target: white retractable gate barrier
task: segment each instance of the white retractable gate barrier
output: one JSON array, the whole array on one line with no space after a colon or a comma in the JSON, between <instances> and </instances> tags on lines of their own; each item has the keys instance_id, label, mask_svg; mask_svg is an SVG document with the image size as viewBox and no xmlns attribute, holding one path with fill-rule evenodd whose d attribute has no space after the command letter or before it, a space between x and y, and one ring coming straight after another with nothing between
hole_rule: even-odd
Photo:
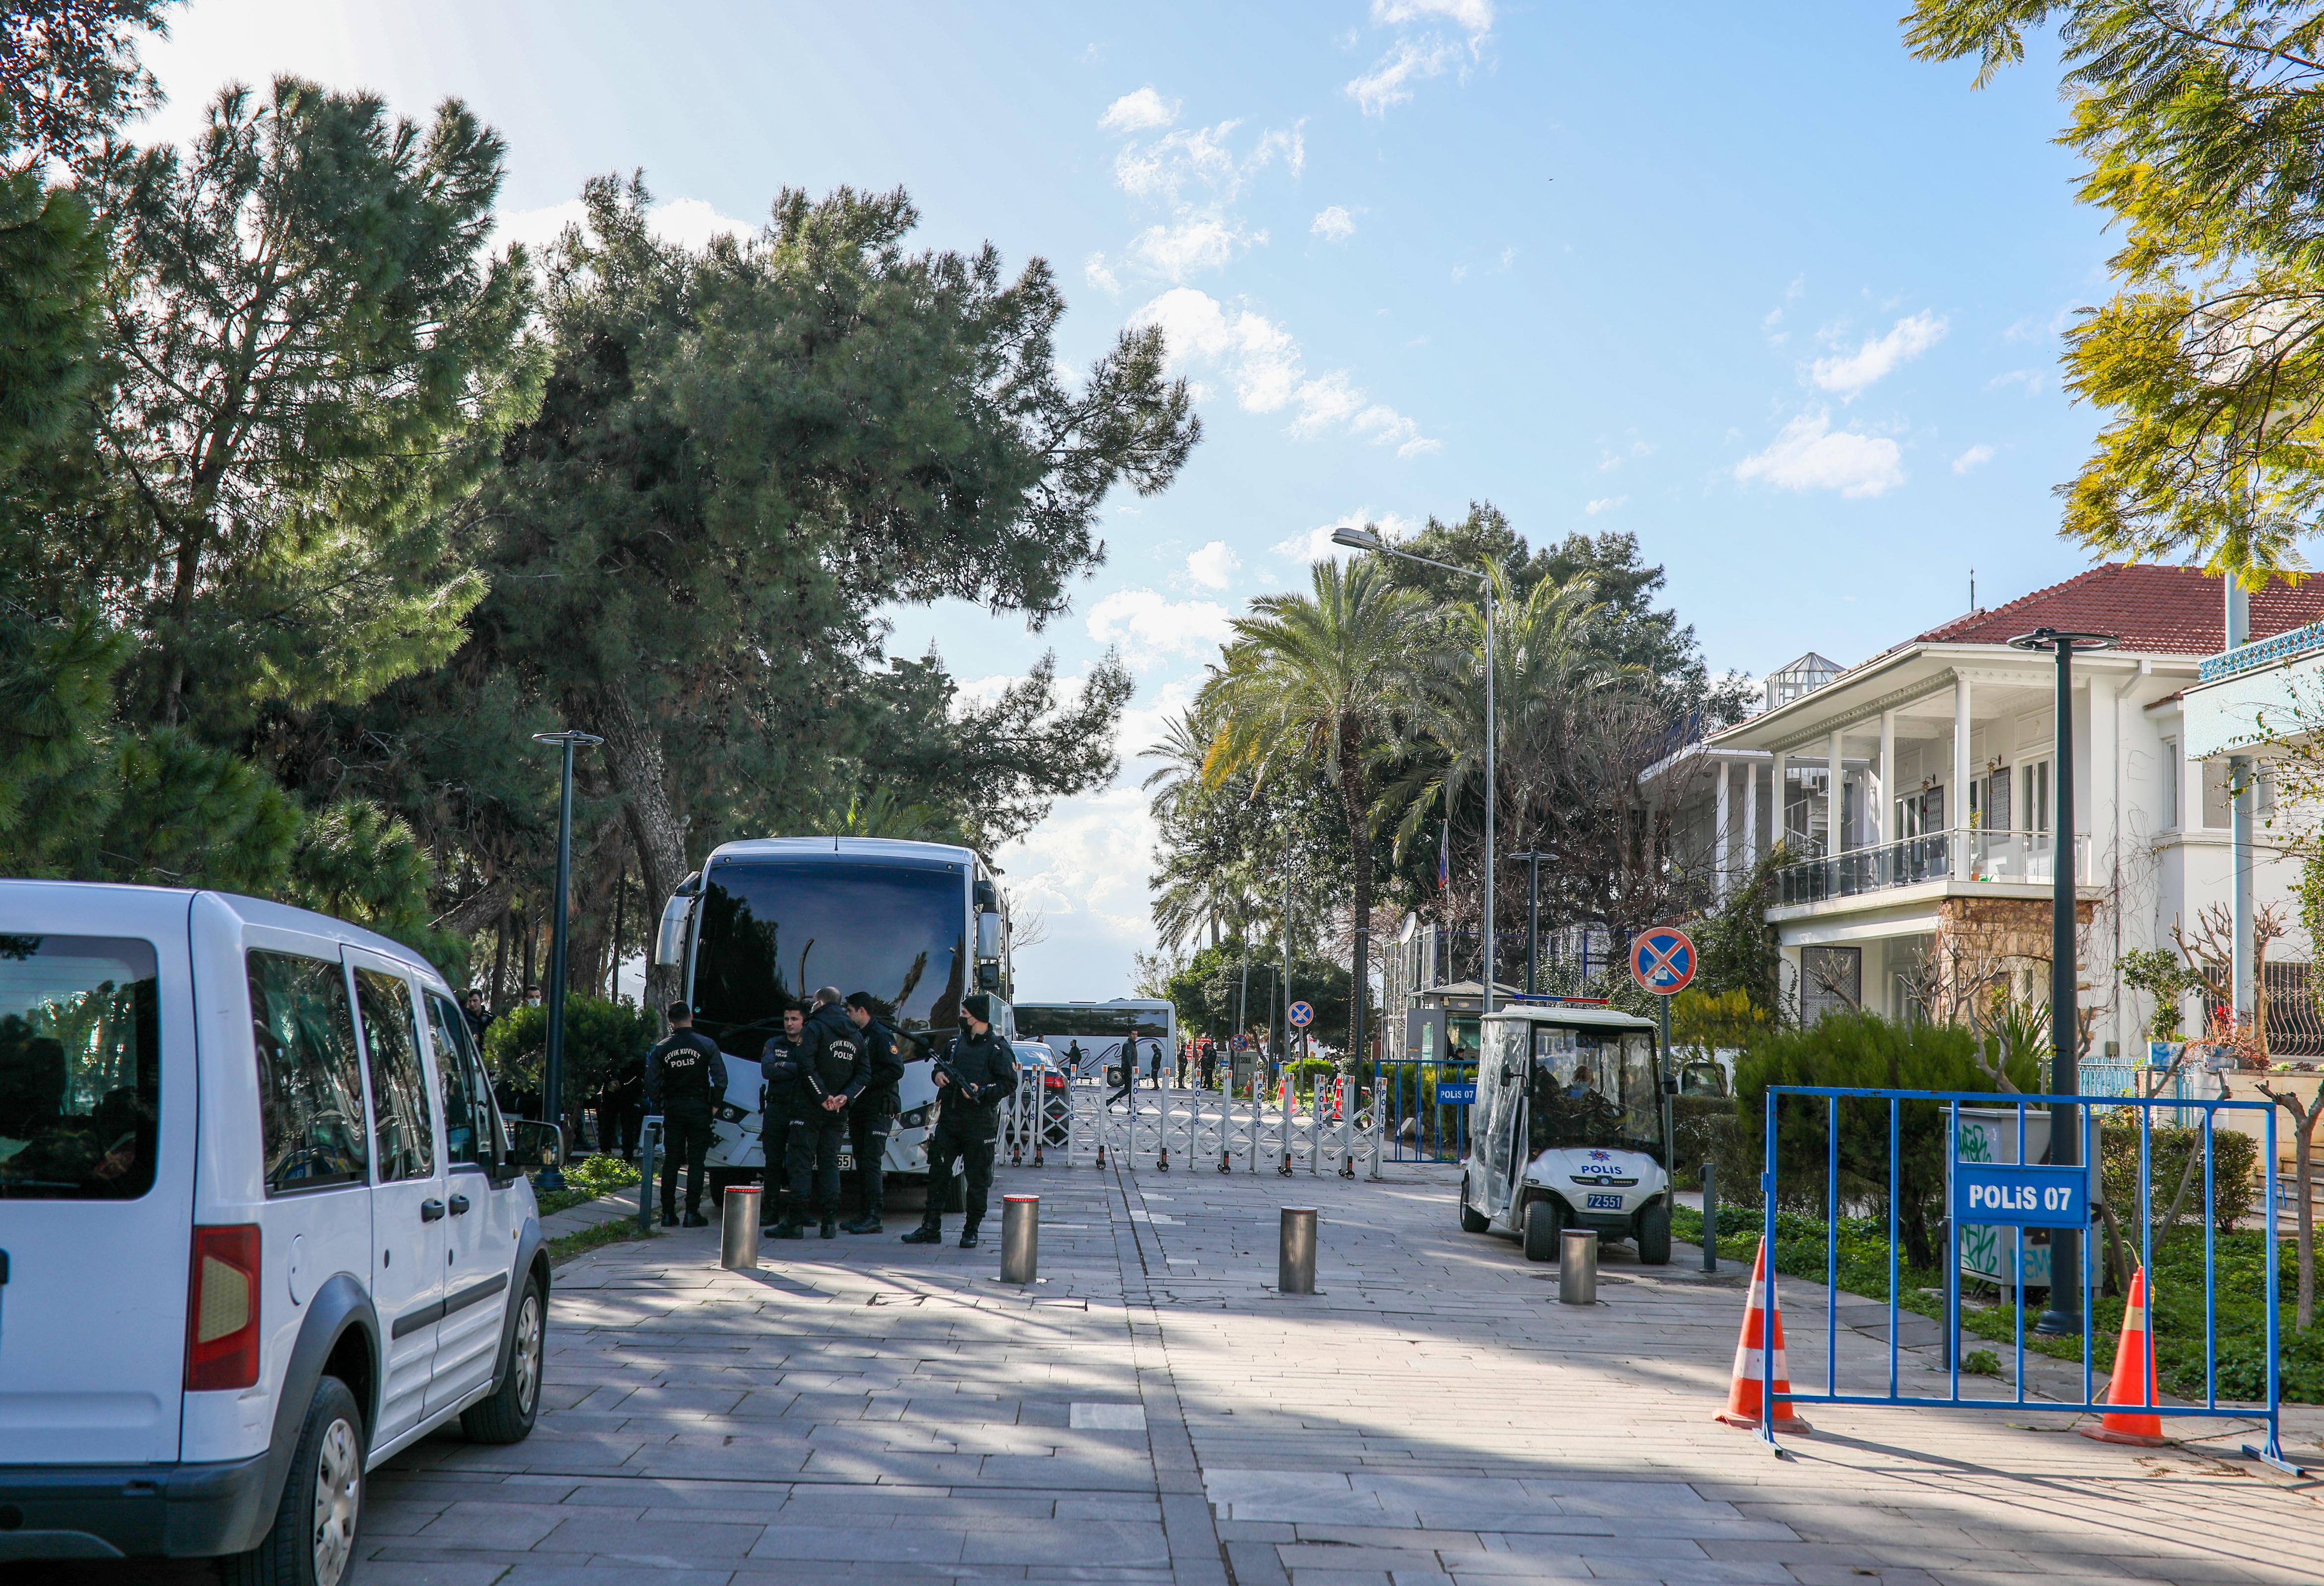
<instances>
[{"instance_id":1,"label":"white retractable gate barrier","mask_svg":"<svg viewBox=\"0 0 2324 1586\"><path fill-rule=\"evenodd\" d=\"M1115 1159L1141 1170L1299 1173L1377 1176L1383 1148L1371 1111L1360 1106L1352 1080L1318 1087L1314 1104L1296 1096L1231 1097L1212 1090L1142 1087L1128 1098L1101 1083L1073 1083L1060 1088L1042 1089L1029 1074L1003 1108L999 1157L1011 1166L1096 1166Z\"/></svg>"}]
</instances>

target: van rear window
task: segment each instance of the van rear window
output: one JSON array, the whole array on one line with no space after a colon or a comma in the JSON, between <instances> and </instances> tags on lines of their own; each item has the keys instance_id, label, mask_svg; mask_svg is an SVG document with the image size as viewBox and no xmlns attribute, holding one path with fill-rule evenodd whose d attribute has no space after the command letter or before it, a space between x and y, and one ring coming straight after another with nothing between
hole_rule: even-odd
<instances>
[{"instance_id":1,"label":"van rear window","mask_svg":"<svg viewBox=\"0 0 2324 1586\"><path fill-rule=\"evenodd\" d=\"M134 1199L147 1194L154 1183L160 1068L156 951L148 941L130 938L0 934L0 1198Z\"/></svg>"},{"instance_id":2,"label":"van rear window","mask_svg":"<svg viewBox=\"0 0 2324 1586\"><path fill-rule=\"evenodd\" d=\"M363 1181L367 1170L364 1104L352 1011L341 964L286 953L254 950L247 954L247 973L260 1084L266 1188L270 1194Z\"/></svg>"}]
</instances>

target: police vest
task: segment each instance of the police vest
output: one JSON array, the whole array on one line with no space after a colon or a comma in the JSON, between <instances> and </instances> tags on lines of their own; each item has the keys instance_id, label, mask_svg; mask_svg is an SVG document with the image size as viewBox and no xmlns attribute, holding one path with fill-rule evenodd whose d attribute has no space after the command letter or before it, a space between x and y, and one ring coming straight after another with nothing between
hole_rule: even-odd
<instances>
[{"instance_id":1,"label":"police vest","mask_svg":"<svg viewBox=\"0 0 2324 1586\"><path fill-rule=\"evenodd\" d=\"M712 1103L710 1065L710 1053L692 1040L676 1039L664 1048L659 1060L662 1096L665 1108L706 1109Z\"/></svg>"}]
</instances>

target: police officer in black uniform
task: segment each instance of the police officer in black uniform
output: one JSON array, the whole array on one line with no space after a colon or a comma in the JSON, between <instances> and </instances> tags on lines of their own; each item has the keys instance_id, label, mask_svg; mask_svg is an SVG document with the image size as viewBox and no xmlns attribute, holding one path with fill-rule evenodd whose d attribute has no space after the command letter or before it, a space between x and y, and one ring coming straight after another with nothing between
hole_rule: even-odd
<instances>
[{"instance_id":1,"label":"police officer in black uniform","mask_svg":"<svg viewBox=\"0 0 2324 1586\"><path fill-rule=\"evenodd\" d=\"M870 1066L862 1037L844 1010L837 988L826 986L816 992L816 1010L804 1026L805 1047L797 1059L788 1143L790 1203L785 1218L775 1229L774 1237L789 1240L803 1236L802 1218L809 1204L810 1184L824 1240L837 1237L839 1196L837 1157L847 1132L847 1108L870 1083Z\"/></svg>"},{"instance_id":2,"label":"police officer in black uniform","mask_svg":"<svg viewBox=\"0 0 2324 1586\"><path fill-rule=\"evenodd\" d=\"M782 1224L788 1170L788 1144L798 1062L805 1050L804 1010L795 1004L782 1010L782 1031L767 1041L762 1048L761 1065L764 1094L761 1110L763 1178L762 1232L771 1234Z\"/></svg>"},{"instance_id":3,"label":"police officer in black uniform","mask_svg":"<svg viewBox=\"0 0 2324 1586\"><path fill-rule=\"evenodd\" d=\"M963 1249L976 1248L991 1179L1001 1102L1015 1092L1018 1080L1016 1060L1010 1046L991 1028L991 1000L982 992L963 998L961 1029L935 1069L941 1111L929 1144L929 1190L921 1226L902 1238L908 1243L940 1242L942 1203L956 1160L965 1163L965 1222L958 1242Z\"/></svg>"},{"instance_id":4,"label":"police officer in black uniform","mask_svg":"<svg viewBox=\"0 0 2324 1586\"><path fill-rule=\"evenodd\" d=\"M870 994L857 991L844 1000L848 1015L862 1039L869 1065L869 1084L848 1109L851 1151L854 1162L860 1207L857 1219L842 1226L850 1234L877 1233L883 1230L884 1192L884 1151L894 1117L900 1108L899 1082L906 1073L907 1049L900 1035L878 1017Z\"/></svg>"},{"instance_id":5,"label":"police officer in black uniform","mask_svg":"<svg viewBox=\"0 0 2324 1586\"><path fill-rule=\"evenodd\" d=\"M683 1000L671 1002L667 1010L672 1033L650 1050L646 1058L644 1084L648 1105L663 1116L667 1164L661 1187L662 1222L665 1228L678 1224L675 1197L677 1173L682 1164L686 1176L684 1227L707 1226L699 1210L705 1175L705 1157L712 1139L713 1108L725 1096L727 1078L723 1056L715 1042L693 1029L690 1007Z\"/></svg>"}]
</instances>

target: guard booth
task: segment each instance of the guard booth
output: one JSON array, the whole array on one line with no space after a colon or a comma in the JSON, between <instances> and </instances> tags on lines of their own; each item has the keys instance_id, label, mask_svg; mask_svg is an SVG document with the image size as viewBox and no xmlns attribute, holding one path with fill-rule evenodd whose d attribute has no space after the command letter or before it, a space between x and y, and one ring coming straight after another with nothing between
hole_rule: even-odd
<instances>
[{"instance_id":1,"label":"guard booth","mask_svg":"<svg viewBox=\"0 0 2324 1586\"><path fill-rule=\"evenodd\" d=\"M1382 1125L1390 1160L1458 1162L1468 1153L1469 1108L1474 1100L1482 1004L1482 984L1473 979L1414 991L1405 1015L1400 1047L1384 1056L1380 1073L1385 1102ZM1496 982L1497 1001L1506 1002L1517 996L1517 988Z\"/></svg>"}]
</instances>

